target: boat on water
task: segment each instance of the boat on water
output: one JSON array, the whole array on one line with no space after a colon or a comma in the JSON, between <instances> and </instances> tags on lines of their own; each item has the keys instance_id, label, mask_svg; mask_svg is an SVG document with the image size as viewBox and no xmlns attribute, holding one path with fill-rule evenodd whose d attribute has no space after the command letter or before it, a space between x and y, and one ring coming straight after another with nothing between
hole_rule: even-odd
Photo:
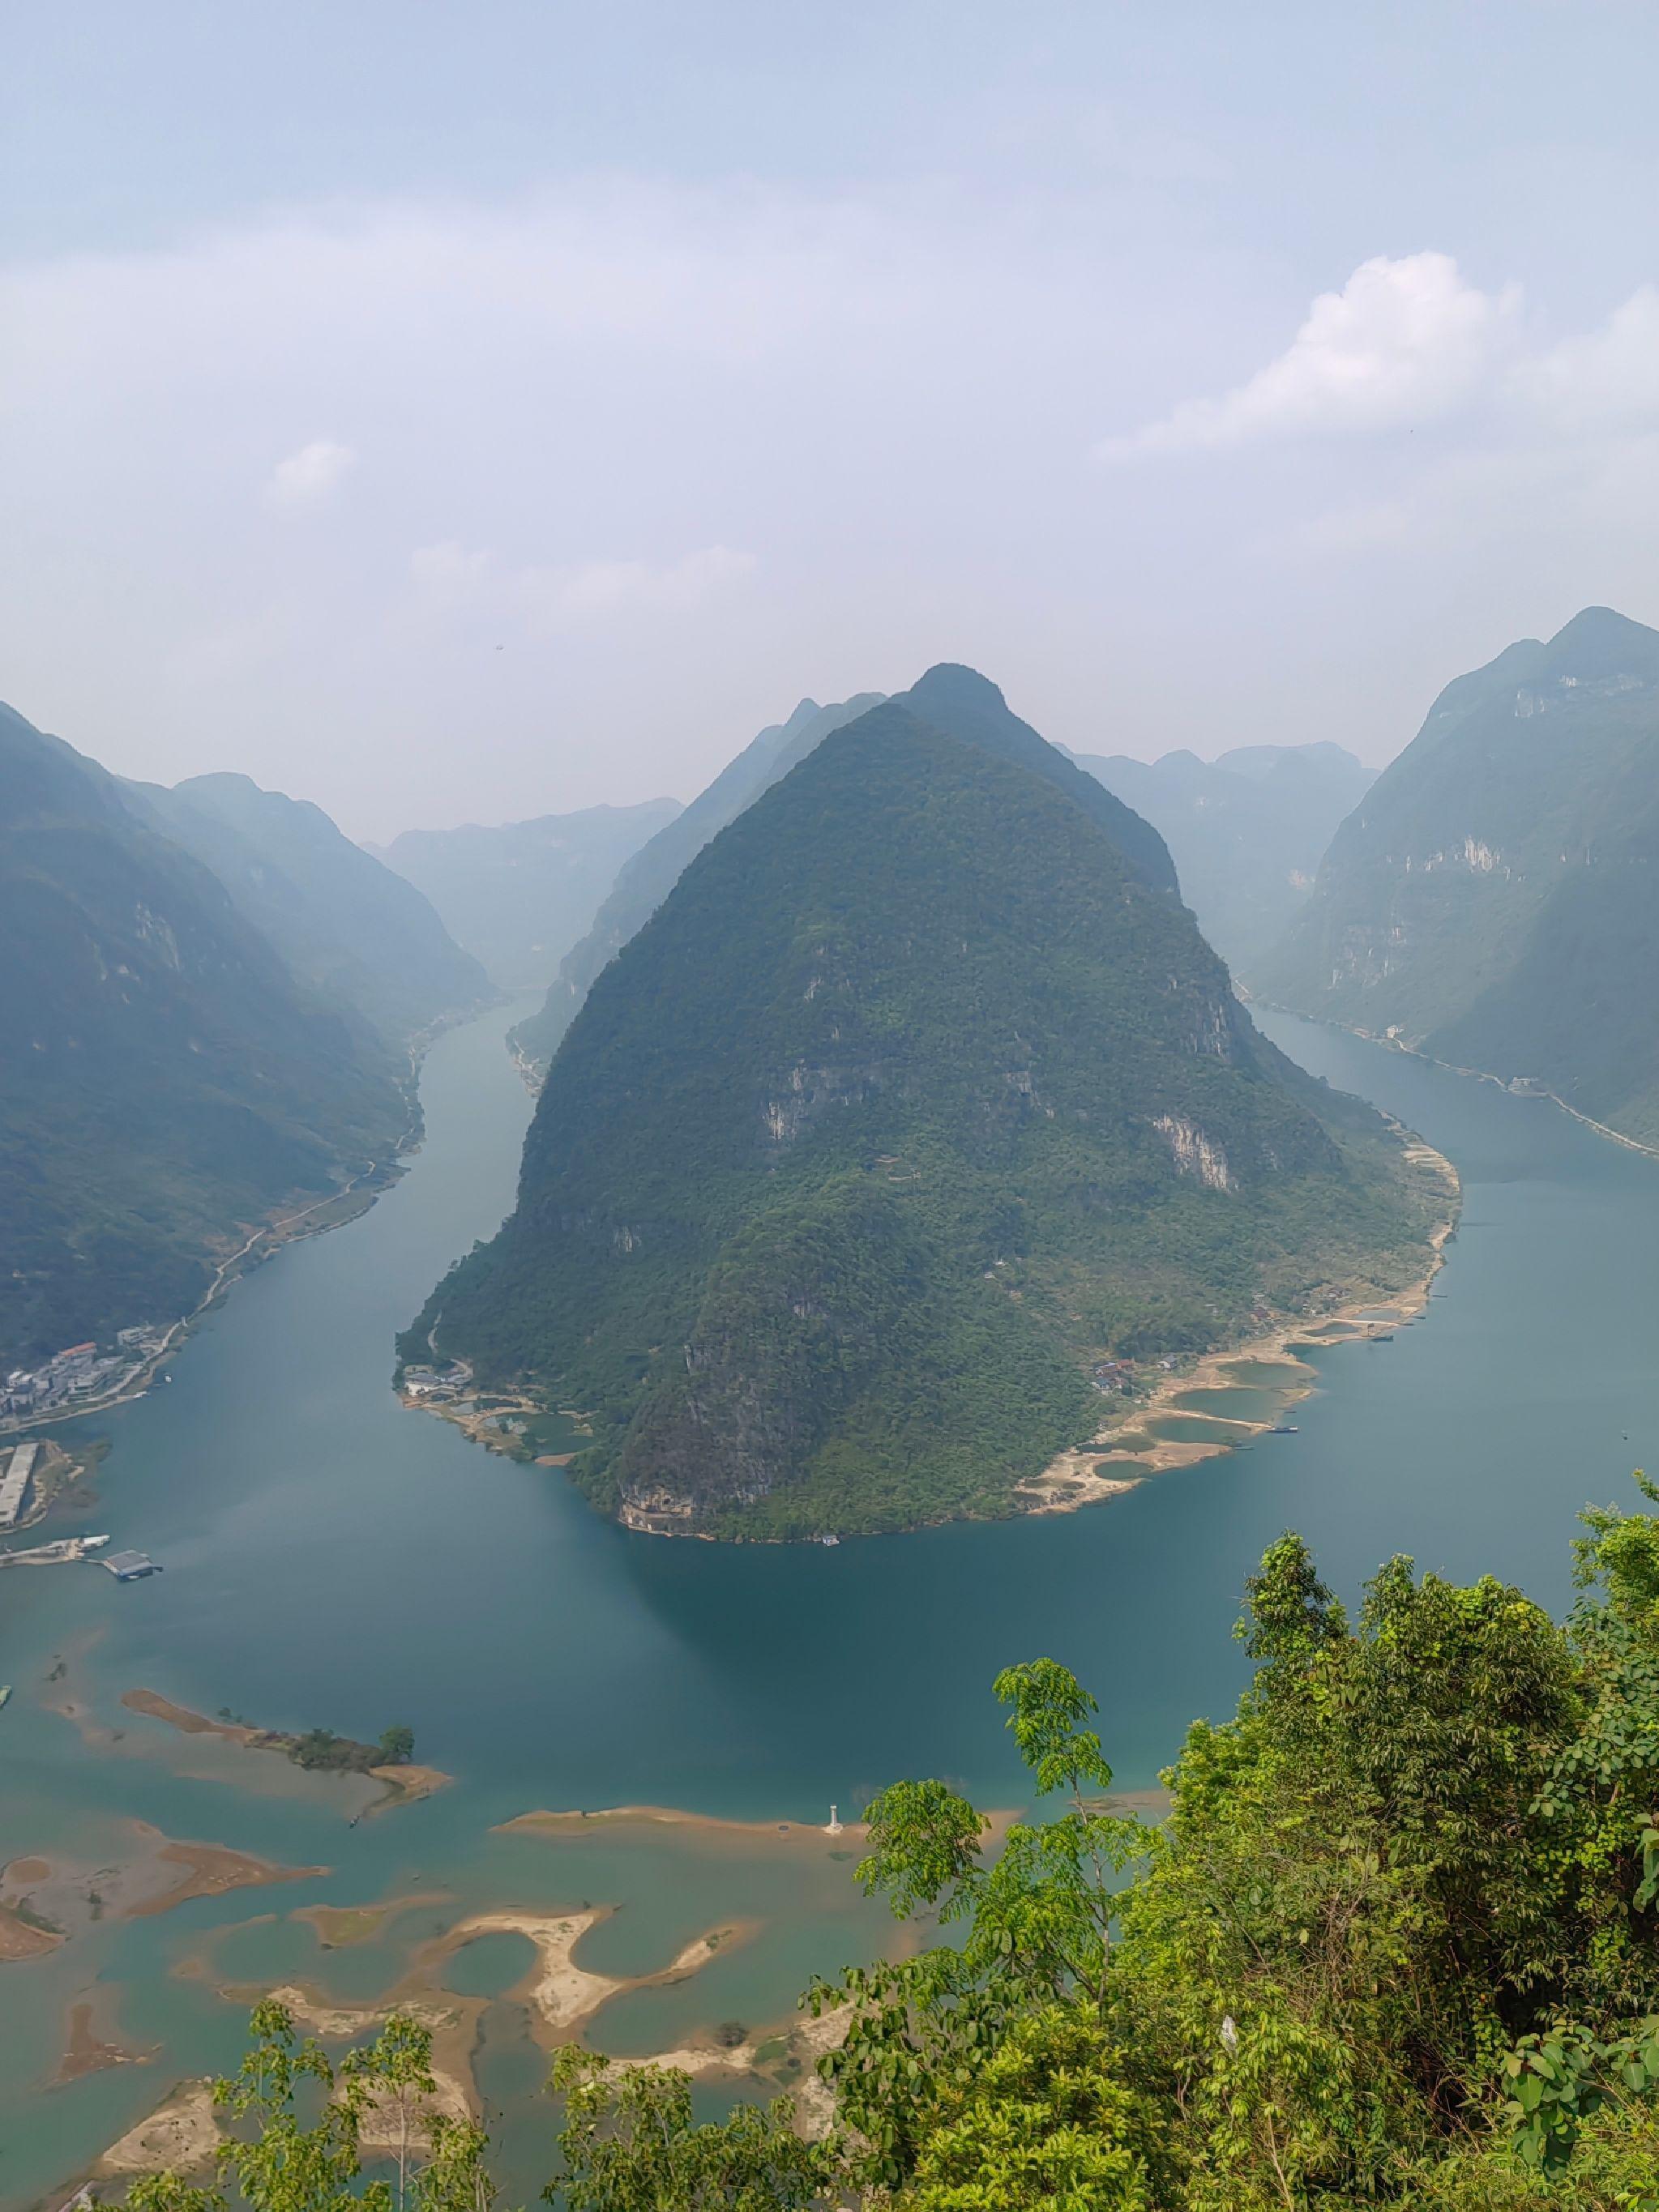
<instances>
[{"instance_id":1,"label":"boat on water","mask_svg":"<svg viewBox=\"0 0 1659 2212\"><path fill-rule=\"evenodd\" d=\"M840 1540L838 1536L835 1534L820 1535L816 1540L822 1545L828 1547L838 1546Z\"/></svg>"},{"instance_id":2,"label":"boat on water","mask_svg":"<svg viewBox=\"0 0 1659 2212\"><path fill-rule=\"evenodd\" d=\"M94 1551L107 1545L110 1540L108 1534L99 1534L82 1538L82 1548L87 1551Z\"/></svg>"},{"instance_id":3,"label":"boat on water","mask_svg":"<svg viewBox=\"0 0 1659 2212\"><path fill-rule=\"evenodd\" d=\"M1375 1334L1370 1340L1374 1342L1386 1342L1393 1340L1393 1331Z\"/></svg>"},{"instance_id":4,"label":"boat on water","mask_svg":"<svg viewBox=\"0 0 1659 2212\"><path fill-rule=\"evenodd\" d=\"M0 1685L0 1710L3 1708L9 1700L12 1695L12 1685Z\"/></svg>"},{"instance_id":5,"label":"boat on water","mask_svg":"<svg viewBox=\"0 0 1659 2212\"><path fill-rule=\"evenodd\" d=\"M1294 1435L1299 1432L1297 1425L1279 1424L1268 1428L1267 1433L1271 1435Z\"/></svg>"}]
</instances>

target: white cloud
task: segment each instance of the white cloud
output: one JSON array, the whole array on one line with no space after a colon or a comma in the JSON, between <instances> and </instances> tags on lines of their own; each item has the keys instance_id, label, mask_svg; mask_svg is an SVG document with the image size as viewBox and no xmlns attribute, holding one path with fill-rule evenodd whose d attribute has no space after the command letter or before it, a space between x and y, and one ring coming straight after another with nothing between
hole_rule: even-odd
<instances>
[{"instance_id":1,"label":"white cloud","mask_svg":"<svg viewBox=\"0 0 1659 2212\"><path fill-rule=\"evenodd\" d=\"M1600 330L1563 341L1534 362L1522 365L1512 381L1515 397L1571 434L1659 426L1659 289L1645 284L1619 307Z\"/></svg>"},{"instance_id":2,"label":"white cloud","mask_svg":"<svg viewBox=\"0 0 1659 2212\"><path fill-rule=\"evenodd\" d=\"M1402 258L1376 257L1360 264L1340 291L1319 295L1289 348L1243 385L1218 398L1188 401L1131 435L1107 440L1097 449L1101 459L1115 462L1173 452L1221 449L1262 440L1376 432L1436 420L1462 404L1486 382L1510 343L1518 315L1518 288L1491 295L1464 282L1450 256L1426 252Z\"/></svg>"},{"instance_id":3,"label":"white cloud","mask_svg":"<svg viewBox=\"0 0 1659 2212\"><path fill-rule=\"evenodd\" d=\"M452 538L419 548L410 556L410 578L425 602L444 607L456 607L475 602L488 586L495 568L494 556L486 550L467 548Z\"/></svg>"},{"instance_id":4,"label":"white cloud","mask_svg":"<svg viewBox=\"0 0 1659 2212\"><path fill-rule=\"evenodd\" d=\"M662 565L639 559L595 559L550 568L526 569L518 579L519 595L529 611L556 624L578 623L641 609L680 611L697 606L750 574L756 566L754 556L715 544Z\"/></svg>"},{"instance_id":5,"label":"white cloud","mask_svg":"<svg viewBox=\"0 0 1659 2212\"><path fill-rule=\"evenodd\" d=\"M419 549L410 556L410 574L423 608L447 614L483 609L497 620L516 619L535 629L562 629L603 622L617 617L680 611L702 605L754 572L755 556L715 544L670 561L655 562L643 558L592 558L551 564L509 565L490 550L469 548L456 540L443 540Z\"/></svg>"},{"instance_id":6,"label":"white cloud","mask_svg":"<svg viewBox=\"0 0 1659 2212\"><path fill-rule=\"evenodd\" d=\"M353 448L330 440L315 440L305 445L277 463L264 487L267 503L277 508L290 509L319 504L331 495L357 459Z\"/></svg>"}]
</instances>

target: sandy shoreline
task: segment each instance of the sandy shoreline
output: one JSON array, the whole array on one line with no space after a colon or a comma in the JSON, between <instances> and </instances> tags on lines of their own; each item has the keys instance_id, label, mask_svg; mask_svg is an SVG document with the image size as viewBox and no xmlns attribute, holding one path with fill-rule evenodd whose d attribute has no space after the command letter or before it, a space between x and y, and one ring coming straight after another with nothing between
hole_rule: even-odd
<instances>
[{"instance_id":1,"label":"sandy shoreline","mask_svg":"<svg viewBox=\"0 0 1659 2212\"><path fill-rule=\"evenodd\" d=\"M1273 1429L1288 1408L1313 1392L1319 1373L1298 1352L1370 1340L1415 1320L1424 1311L1461 1210L1461 1183L1450 1160L1421 1139L1403 1131L1407 1162L1435 1177L1448 1209L1429 1234L1430 1261L1421 1276L1399 1291L1369 1291L1320 1316L1279 1322L1259 1337L1204 1354L1191 1364L1161 1375L1152 1391L1102 1428L1090 1444L1063 1452L1021 1487L1023 1512L1048 1514L1072 1511L1123 1493L1152 1475L1210 1459ZM1194 1392L1250 1389L1228 1370L1247 1365L1281 1368L1283 1406L1267 1417L1197 1411L1176 1402ZM1188 1422L1214 1422L1215 1441L1161 1438L1141 1435L1146 1423L1176 1416Z\"/></svg>"},{"instance_id":2,"label":"sandy shoreline","mask_svg":"<svg viewBox=\"0 0 1659 2212\"><path fill-rule=\"evenodd\" d=\"M833 1831L827 1825L781 1821L742 1821L655 1805L633 1805L592 1810L532 1810L499 1824L494 1832L526 1832L562 1836L580 1833L601 1826L632 1825L677 1828L730 1839L775 1844L817 1843L830 1847L861 1845L868 1832L864 1824L854 1820L839 1824Z\"/></svg>"},{"instance_id":3,"label":"sandy shoreline","mask_svg":"<svg viewBox=\"0 0 1659 2212\"><path fill-rule=\"evenodd\" d=\"M1088 1443L1060 1451L1040 1472L1018 1483L1009 1498L1008 1518L1074 1511L1121 1495L1155 1474L1206 1460L1269 1430L1279 1419L1195 1413L1172 1402L1192 1391L1245 1389L1226 1369L1248 1363L1284 1368L1284 1407L1310 1394L1318 1379L1316 1370L1294 1351L1379 1334L1415 1319L1424 1310L1461 1209L1461 1182L1449 1159L1386 1114L1401 1139L1404 1161L1431 1179L1446 1211L1428 1234L1429 1261L1421 1276L1399 1291L1367 1286L1320 1316L1285 1316L1258 1337L1215 1349L1159 1378L1151 1395L1102 1426ZM448 1420L474 1443L507 1457L526 1457L499 1422L544 1414L549 1409L523 1392L495 1395L486 1409L474 1399L446 1402L405 1396L405 1406ZM1146 1422L1172 1415L1216 1422L1215 1441L1144 1438L1135 1449L1124 1444ZM614 1517L636 1533L720 1541L707 1530L674 1526L660 1513L624 1505ZM563 1468L574 1453L536 1456L536 1465ZM541 1820L622 1817L615 1814L526 1816ZM655 1808L626 1808L635 1817L678 1818ZM750 1538L748 1541L783 1542L787 1538Z\"/></svg>"}]
</instances>

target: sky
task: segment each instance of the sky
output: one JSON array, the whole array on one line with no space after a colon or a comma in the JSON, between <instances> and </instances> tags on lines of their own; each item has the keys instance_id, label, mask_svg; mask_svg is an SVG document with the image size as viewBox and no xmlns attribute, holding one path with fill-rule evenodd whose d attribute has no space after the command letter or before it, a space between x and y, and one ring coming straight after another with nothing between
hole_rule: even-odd
<instances>
[{"instance_id":1,"label":"sky","mask_svg":"<svg viewBox=\"0 0 1659 2212\"><path fill-rule=\"evenodd\" d=\"M561 0L5 1L0 8L0 697L123 773L165 781L226 768L321 803L356 836L694 793L760 727L811 696L902 689L940 659L980 667L1047 736L1091 753L1334 739L1380 764L1408 740L1443 682L1595 602L1659 622L1659 137L1651 126L1659 15L1644 0L1388 0L1388 5L923 0L567 5Z\"/></svg>"}]
</instances>

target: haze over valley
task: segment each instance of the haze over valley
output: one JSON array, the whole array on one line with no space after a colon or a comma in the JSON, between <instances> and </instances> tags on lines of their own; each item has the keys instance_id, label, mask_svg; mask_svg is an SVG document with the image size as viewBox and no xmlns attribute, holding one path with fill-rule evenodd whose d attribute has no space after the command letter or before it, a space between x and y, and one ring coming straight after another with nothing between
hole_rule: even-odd
<instances>
[{"instance_id":1,"label":"haze over valley","mask_svg":"<svg viewBox=\"0 0 1659 2212\"><path fill-rule=\"evenodd\" d=\"M0 2212L1654 2212L1659 2149L1659 273L1654 266L1656 24L1621 2L990 9L532 4L234 10L18 0L0 47Z\"/></svg>"}]
</instances>

